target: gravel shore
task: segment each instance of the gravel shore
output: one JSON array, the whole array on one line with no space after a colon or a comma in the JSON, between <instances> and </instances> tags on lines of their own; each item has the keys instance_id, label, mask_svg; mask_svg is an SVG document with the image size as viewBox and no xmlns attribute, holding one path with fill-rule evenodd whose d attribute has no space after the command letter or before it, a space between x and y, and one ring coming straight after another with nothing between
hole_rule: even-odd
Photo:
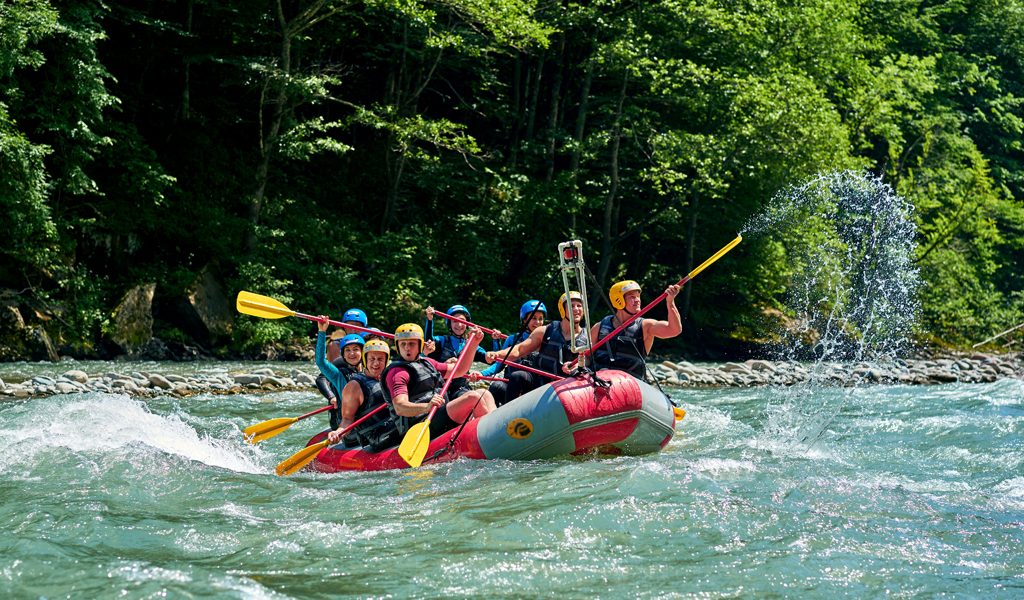
<instances>
[{"instance_id":1,"label":"gravel shore","mask_svg":"<svg viewBox=\"0 0 1024 600\"><path fill-rule=\"evenodd\" d=\"M665 361L652 364L650 370L662 385L684 387L725 387L788 386L813 379L831 385L849 386L875 383L882 384L929 385L959 382L970 383L991 382L1005 378L1024 379L1024 361L1021 354L988 355L975 354L968 356L933 359L895 360L887 364L849 363L823 363L813 364L759 360L719 363L698 363ZM58 376L38 375L21 382L0 382L0 396L24 398L87 392L121 393L145 397L163 395L187 396L204 393L235 394L259 391L309 391L315 394L315 366L290 368L287 373L265 367L242 373L186 376L133 371L129 373L110 372L90 374L80 370L69 370Z\"/></svg>"}]
</instances>

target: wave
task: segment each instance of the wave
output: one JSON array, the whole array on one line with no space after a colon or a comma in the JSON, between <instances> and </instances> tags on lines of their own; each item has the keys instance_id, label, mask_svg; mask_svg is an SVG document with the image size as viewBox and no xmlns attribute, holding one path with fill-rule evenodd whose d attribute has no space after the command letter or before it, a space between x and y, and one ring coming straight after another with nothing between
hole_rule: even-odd
<instances>
[{"instance_id":1,"label":"wave","mask_svg":"<svg viewBox=\"0 0 1024 600\"><path fill-rule=\"evenodd\" d=\"M268 468L260 464L261 450L241 443L241 435L232 436L232 440L214 438L199 432L176 415L152 414L144 402L125 395L92 392L35 399L0 410L0 473L22 471L25 464L42 458L56 448L93 458L140 448L241 473L268 473Z\"/></svg>"}]
</instances>

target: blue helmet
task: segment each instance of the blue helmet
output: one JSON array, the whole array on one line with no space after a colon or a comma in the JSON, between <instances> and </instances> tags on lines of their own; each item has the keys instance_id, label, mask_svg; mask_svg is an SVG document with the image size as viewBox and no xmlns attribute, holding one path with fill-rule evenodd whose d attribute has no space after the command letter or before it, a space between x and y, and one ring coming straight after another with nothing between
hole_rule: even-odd
<instances>
[{"instance_id":1,"label":"blue helmet","mask_svg":"<svg viewBox=\"0 0 1024 600\"><path fill-rule=\"evenodd\" d=\"M365 312L357 308L351 308L344 312L341 320L344 322L347 321L357 321L362 327L366 327L368 320Z\"/></svg>"},{"instance_id":2,"label":"blue helmet","mask_svg":"<svg viewBox=\"0 0 1024 600\"><path fill-rule=\"evenodd\" d=\"M449 315L453 315L456 313L463 313L466 315L465 320L471 320L471 314L468 308L461 304L457 304L450 307L446 312Z\"/></svg>"},{"instance_id":3,"label":"blue helmet","mask_svg":"<svg viewBox=\"0 0 1024 600\"><path fill-rule=\"evenodd\" d=\"M364 344L364 340L360 335L354 334L349 334L341 338L339 342L339 347L342 348L352 344L355 344L362 348Z\"/></svg>"},{"instance_id":4,"label":"blue helmet","mask_svg":"<svg viewBox=\"0 0 1024 600\"><path fill-rule=\"evenodd\" d=\"M535 311L542 313L546 316L547 310L544 304L538 300L529 300L521 306L519 313L521 321L527 318L532 313Z\"/></svg>"}]
</instances>

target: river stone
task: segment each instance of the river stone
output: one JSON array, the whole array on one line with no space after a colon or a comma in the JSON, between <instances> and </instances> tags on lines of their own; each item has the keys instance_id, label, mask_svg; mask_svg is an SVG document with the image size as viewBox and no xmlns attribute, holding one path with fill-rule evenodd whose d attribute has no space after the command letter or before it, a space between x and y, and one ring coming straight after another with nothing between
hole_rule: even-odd
<instances>
[{"instance_id":1,"label":"river stone","mask_svg":"<svg viewBox=\"0 0 1024 600\"><path fill-rule=\"evenodd\" d=\"M80 390L75 386L69 383L62 382L58 382L55 387L58 392L62 394L76 393Z\"/></svg>"},{"instance_id":2,"label":"river stone","mask_svg":"<svg viewBox=\"0 0 1024 600\"><path fill-rule=\"evenodd\" d=\"M234 383L245 386L250 386L254 384L257 386L261 384L263 380L263 376L254 373L252 374L242 374L234 376Z\"/></svg>"},{"instance_id":3,"label":"river stone","mask_svg":"<svg viewBox=\"0 0 1024 600\"><path fill-rule=\"evenodd\" d=\"M88 382L88 375L84 371L78 370L71 370L64 373L64 377L72 381L83 384Z\"/></svg>"},{"instance_id":4,"label":"river stone","mask_svg":"<svg viewBox=\"0 0 1024 600\"><path fill-rule=\"evenodd\" d=\"M113 314L111 340L129 354L138 351L148 344L152 337L153 318L152 311L152 305L156 287L156 282L139 285L128 290L121 299Z\"/></svg>"},{"instance_id":5,"label":"river stone","mask_svg":"<svg viewBox=\"0 0 1024 600\"><path fill-rule=\"evenodd\" d=\"M168 379L163 376L156 374L154 374L149 376L149 382L154 386L163 389L172 389L173 387L172 383Z\"/></svg>"}]
</instances>

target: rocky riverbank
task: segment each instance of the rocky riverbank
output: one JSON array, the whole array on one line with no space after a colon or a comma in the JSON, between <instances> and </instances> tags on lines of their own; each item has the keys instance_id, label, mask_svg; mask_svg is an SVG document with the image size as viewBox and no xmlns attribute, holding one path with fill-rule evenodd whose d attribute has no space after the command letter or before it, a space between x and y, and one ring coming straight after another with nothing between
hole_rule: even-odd
<instances>
[{"instance_id":1,"label":"rocky riverbank","mask_svg":"<svg viewBox=\"0 0 1024 600\"><path fill-rule=\"evenodd\" d=\"M994 355L976 354L969 356L932 359L896 360L886 365L859 363L824 363L812 365L803 363L756 360L722 363L697 363L665 361L652 365L651 370L661 384L684 387L717 387L788 386L813 379L831 385L849 386L875 383L921 385L961 382L970 383L990 382L1005 378L1024 379L1024 357L1020 354ZM89 374L83 370L69 370L59 375L37 375L23 381L0 381L0 397L24 398L87 392L121 393L143 397L163 395L189 396L202 393L233 394L274 391L307 391L315 393L315 368L311 365L275 371L269 368L258 368L247 372L185 375L142 372L110 372Z\"/></svg>"}]
</instances>

